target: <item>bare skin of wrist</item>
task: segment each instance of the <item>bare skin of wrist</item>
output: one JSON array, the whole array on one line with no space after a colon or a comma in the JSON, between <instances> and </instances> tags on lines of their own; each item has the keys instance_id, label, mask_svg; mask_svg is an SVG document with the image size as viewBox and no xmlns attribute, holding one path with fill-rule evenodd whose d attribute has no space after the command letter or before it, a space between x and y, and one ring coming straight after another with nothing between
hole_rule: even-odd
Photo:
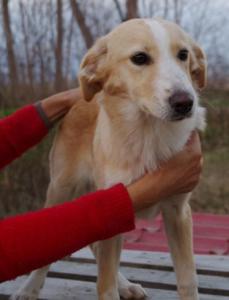
<instances>
[{"instance_id":1,"label":"bare skin of wrist","mask_svg":"<svg viewBox=\"0 0 229 300\"><path fill-rule=\"evenodd\" d=\"M164 164L155 172L147 174L134 183L127 187L128 192L133 203L133 207L136 212L149 207L157 203L162 200L170 197L176 195L191 192L195 187L198 184L202 168L202 161L203 161L199 137L198 133L194 132L189 141L183 150L174 157Z\"/></svg>"},{"instance_id":2,"label":"bare skin of wrist","mask_svg":"<svg viewBox=\"0 0 229 300\"><path fill-rule=\"evenodd\" d=\"M82 98L81 95L80 90L78 87L77 89L73 89L53 95L49 97L42 100L41 101L41 105L46 115L49 119L52 122L56 120L65 115L76 102Z\"/></svg>"}]
</instances>

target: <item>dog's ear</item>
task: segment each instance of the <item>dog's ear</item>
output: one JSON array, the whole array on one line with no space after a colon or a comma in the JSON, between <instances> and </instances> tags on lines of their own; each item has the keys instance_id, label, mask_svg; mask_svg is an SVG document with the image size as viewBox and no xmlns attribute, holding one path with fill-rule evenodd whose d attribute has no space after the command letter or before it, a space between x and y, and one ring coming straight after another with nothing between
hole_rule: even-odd
<instances>
[{"instance_id":1,"label":"dog's ear","mask_svg":"<svg viewBox=\"0 0 229 300\"><path fill-rule=\"evenodd\" d=\"M79 77L80 85L84 99L89 101L93 98L95 94L102 90L104 81L106 76L105 65L106 60L107 52L106 38L104 37L97 41L95 45L90 49L84 57L81 64L80 69Z\"/></svg>"},{"instance_id":2,"label":"dog's ear","mask_svg":"<svg viewBox=\"0 0 229 300\"><path fill-rule=\"evenodd\" d=\"M198 44L197 44L193 41L191 41L191 48L190 67L190 72L192 80L196 88L201 89L205 87L206 86L207 78L207 65L206 56L204 52Z\"/></svg>"}]
</instances>

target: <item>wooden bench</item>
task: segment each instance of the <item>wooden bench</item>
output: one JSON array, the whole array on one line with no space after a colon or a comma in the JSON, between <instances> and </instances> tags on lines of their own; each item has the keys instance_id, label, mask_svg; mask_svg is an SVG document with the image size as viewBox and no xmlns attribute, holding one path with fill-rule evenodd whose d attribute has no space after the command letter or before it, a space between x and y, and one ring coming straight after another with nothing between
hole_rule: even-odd
<instances>
[{"instance_id":1,"label":"wooden bench","mask_svg":"<svg viewBox=\"0 0 229 300\"><path fill-rule=\"evenodd\" d=\"M52 264L52 265L39 299L60 300L89 300L96 299L96 285L95 285L97 270L94 259L88 249L84 249L74 254L69 258ZM169 254L160 252L132 251L124 250L122 253L121 266L121 270L126 277L134 282L140 283L146 288L148 295L147 299L160 300L178 300L176 289L176 280ZM229 300L229 257L225 256L196 255L196 261L198 273L200 298L202 300ZM26 276L22 276L15 280L0 284L0 299L8 299L9 295L17 289L24 280Z\"/></svg>"}]
</instances>

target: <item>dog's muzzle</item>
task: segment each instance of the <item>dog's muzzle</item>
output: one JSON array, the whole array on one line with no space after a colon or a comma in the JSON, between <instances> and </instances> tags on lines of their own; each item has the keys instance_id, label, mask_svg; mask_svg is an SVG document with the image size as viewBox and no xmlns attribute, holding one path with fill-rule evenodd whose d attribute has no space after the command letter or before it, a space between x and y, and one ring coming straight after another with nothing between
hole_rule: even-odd
<instances>
[{"instance_id":1,"label":"dog's muzzle","mask_svg":"<svg viewBox=\"0 0 229 300\"><path fill-rule=\"evenodd\" d=\"M194 100L192 96L188 93L183 91L177 91L169 97L168 101L171 108L171 119L175 121L176 120L182 120L182 119L190 117L192 113L192 111Z\"/></svg>"}]
</instances>

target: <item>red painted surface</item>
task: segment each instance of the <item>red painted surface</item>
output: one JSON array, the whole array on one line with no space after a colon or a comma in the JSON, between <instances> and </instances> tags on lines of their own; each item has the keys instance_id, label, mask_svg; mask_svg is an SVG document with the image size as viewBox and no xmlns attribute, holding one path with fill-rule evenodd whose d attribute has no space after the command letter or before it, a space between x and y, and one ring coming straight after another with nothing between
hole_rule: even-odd
<instances>
[{"instance_id":1,"label":"red painted surface","mask_svg":"<svg viewBox=\"0 0 229 300\"><path fill-rule=\"evenodd\" d=\"M197 254L208 254L229 255L229 216L218 215L210 214L206 214L194 213L193 216L194 247L194 252ZM137 222L135 230L125 234L125 238L124 247L126 249L152 251L159 251L168 252L168 247L163 222L161 216L158 216L155 220L149 221L141 220Z\"/></svg>"}]
</instances>

